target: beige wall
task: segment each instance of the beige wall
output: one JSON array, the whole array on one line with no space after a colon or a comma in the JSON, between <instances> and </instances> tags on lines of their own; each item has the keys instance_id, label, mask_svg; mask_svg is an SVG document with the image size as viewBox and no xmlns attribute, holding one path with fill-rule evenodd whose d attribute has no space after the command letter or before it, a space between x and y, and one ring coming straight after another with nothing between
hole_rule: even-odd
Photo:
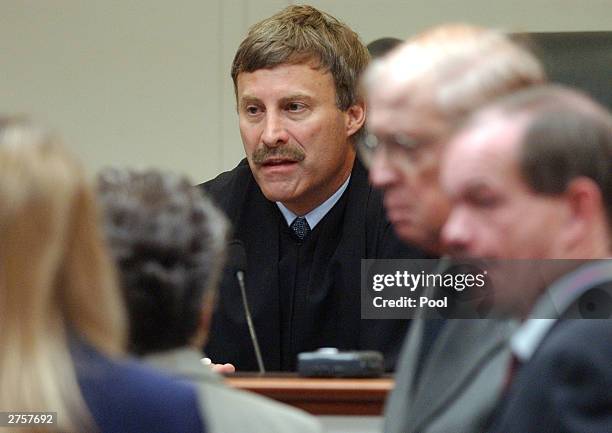
<instances>
[{"instance_id":1,"label":"beige wall","mask_svg":"<svg viewBox=\"0 0 612 433\"><path fill-rule=\"evenodd\" d=\"M69 144L85 161L91 173L103 166L114 164L140 167L157 166L186 173L197 183L223 170L231 168L242 156L229 69L233 54L249 25L291 3L302 3L285 0L149 0L0 0L0 113L27 113L57 128ZM463 21L524 31L612 30L612 0L520 0L502 2L487 0L444 0L412 1L386 0L312 0L312 4L329 12L353 26L366 42L381 36L406 37L430 25L450 21Z\"/></svg>"}]
</instances>

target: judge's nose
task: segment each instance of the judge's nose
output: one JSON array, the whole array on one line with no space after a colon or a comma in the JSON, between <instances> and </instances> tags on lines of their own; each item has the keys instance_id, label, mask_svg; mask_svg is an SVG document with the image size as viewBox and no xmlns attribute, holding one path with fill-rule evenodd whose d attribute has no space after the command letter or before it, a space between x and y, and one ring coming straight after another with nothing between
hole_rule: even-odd
<instances>
[{"instance_id":1,"label":"judge's nose","mask_svg":"<svg viewBox=\"0 0 612 433\"><path fill-rule=\"evenodd\" d=\"M277 147L286 143L289 138L289 134L281 116L273 112L268 112L265 120L264 127L261 138L263 143L266 147Z\"/></svg>"}]
</instances>

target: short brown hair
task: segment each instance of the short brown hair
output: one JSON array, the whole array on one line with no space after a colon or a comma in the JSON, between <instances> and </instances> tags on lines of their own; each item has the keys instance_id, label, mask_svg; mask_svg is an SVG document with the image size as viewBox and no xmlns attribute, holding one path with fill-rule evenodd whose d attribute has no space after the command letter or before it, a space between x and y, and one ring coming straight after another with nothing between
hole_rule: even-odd
<instances>
[{"instance_id":1,"label":"short brown hair","mask_svg":"<svg viewBox=\"0 0 612 433\"><path fill-rule=\"evenodd\" d=\"M612 231L612 115L602 106L585 94L577 90L559 85L548 85L533 87L507 96L495 102L476 115L473 124L491 121L490 115L506 120L516 119L524 123L519 162L525 182L533 191L550 196L562 194L572 180L578 177L590 177L600 190L609 226Z\"/></svg>"},{"instance_id":2,"label":"short brown hair","mask_svg":"<svg viewBox=\"0 0 612 433\"><path fill-rule=\"evenodd\" d=\"M345 24L328 14L310 6L289 6L289 7L251 27L246 38L242 41L234 58L231 71L235 92L237 88L237 76L243 72L253 72L260 69L271 68L283 64L299 64L315 61L318 67L330 72L335 82L337 107L343 112L359 101L357 82L360 75L367 65L370 57L368 52L356 33Z\"/></svg>"}]
</instances>

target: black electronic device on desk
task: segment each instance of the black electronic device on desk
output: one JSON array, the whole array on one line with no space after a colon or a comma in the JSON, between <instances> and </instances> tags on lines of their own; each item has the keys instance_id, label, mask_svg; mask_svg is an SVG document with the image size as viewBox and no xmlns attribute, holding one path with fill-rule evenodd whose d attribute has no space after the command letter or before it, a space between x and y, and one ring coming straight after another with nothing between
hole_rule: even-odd
<instances>
[{"instance_id":1,"label":"black electronic device on desk","mask_svg":"<svg viewBox=\"0 0 612 433\"><path fill-rule=\"evenodd\" d=\"M307 377L378 377L382 375L384 371L384 361L383 356L380 352L374 351L348 351L344 352L334 348L323 348L313 352L303 352L298 355L298 371L299 375Z\"/></svg>"}]
</instances>

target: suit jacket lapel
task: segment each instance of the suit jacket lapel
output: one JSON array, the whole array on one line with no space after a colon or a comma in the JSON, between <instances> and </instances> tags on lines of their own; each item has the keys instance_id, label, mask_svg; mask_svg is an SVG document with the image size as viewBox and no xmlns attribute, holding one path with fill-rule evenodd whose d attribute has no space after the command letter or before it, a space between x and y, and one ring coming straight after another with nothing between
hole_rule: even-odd
<instances>
[{"instance_id":1,"label":"suit jacket lapel","mask_svg":"<svg viewBox=\"0 0 612 433\"><path fill-rule=\"evenodd\" d=\"M511 328L510 322L478 319L453 319L448 320L432 348L422 372L423 376L415 390L416 399L411 409L415 415L416 425L420 424L447 405L452 403L463 387L469 384L470 379L481 367L486 360L505 345Z\"/></svg>"},{"instance_id":2,"label":"suit jacket lapel","mask_svg":"<svg viewBox=\"0 0 612 433\"><path fill-rule=\"evenodd\" d=\"M400 386L404 387L407 391L407 396L410 407L414 406L415 400L415 385L416 377L415 375L421 349L425 323L423 319L414 319L411 322L406 343L400 361L408 369L410 373L405 375L405 383Z\"/></svg>"}]
</instances>

